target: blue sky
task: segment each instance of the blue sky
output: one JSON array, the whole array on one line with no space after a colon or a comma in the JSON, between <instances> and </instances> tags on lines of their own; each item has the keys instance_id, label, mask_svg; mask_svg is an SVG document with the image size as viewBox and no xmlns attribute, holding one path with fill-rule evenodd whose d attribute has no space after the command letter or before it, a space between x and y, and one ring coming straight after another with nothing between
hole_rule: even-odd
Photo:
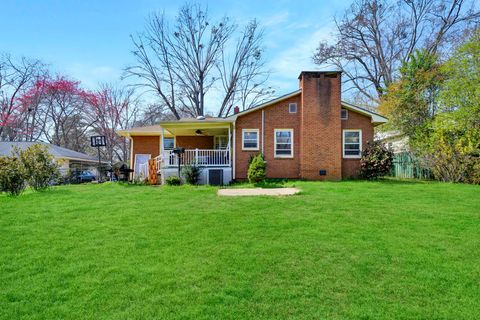
<instances>
[{"instance_id":1,"label":"blue sky","mask_svg":"<svg viewBox=\"0 0 480 320\"><path fill-rule=\"evenodd\" d=\"M0 7L0 16L3 28L0 38L0 52L9 52L17 56L24 56L38 58L51 65L51 69L81 81L86 88L93 88L100 82L118 81L124 67L133 62L131 41L129 35L141 31L150 12L163 11L173 17L181 3L176 1L155 1L151 0L119 1L108 0L96 1L76 1L62 0L25 1L2 0ZM268 63L273 72L269 82L280 94L297 89L297 76L301 70L317 69L310 59L319 40L330 38L334 15L340 15L351 1L313 1L283 1L243 0L241 1L199 1L208 4L211 17L228 16L241 25L253 18L257 18L265 31L265 52Z\"/></svg>"}]
</instances>

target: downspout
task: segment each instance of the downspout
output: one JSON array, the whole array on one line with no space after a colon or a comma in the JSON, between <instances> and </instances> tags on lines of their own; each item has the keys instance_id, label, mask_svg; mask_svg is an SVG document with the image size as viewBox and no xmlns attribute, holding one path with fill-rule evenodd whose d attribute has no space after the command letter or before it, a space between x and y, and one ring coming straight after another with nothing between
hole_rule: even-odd
<instances>
[{"instance_id":1,"label":"downspout","mask_svg":"<svg viewBox=\"0 0 480 320\"><path fill-rule=\"evenodd\" d=\"M264 155L264 110L262 109L261 125L262 137L261 147L262 155Z\"/></svg>"},{"instance_id":2,"label":"downspout","mask_svg":"<svg viewBox=\"0 0 480 320\"><path fill-rule=\"evenodd\" d=\"M233 151L232 162L232 180L236 179L235 178L235 163L236 163L235 159L236 151L235 153L236 143L236 131L235 122L233 122L233 143L230 147L231 151L232 150L232 146L234 147Z\"/></svg>"}]
</instances>

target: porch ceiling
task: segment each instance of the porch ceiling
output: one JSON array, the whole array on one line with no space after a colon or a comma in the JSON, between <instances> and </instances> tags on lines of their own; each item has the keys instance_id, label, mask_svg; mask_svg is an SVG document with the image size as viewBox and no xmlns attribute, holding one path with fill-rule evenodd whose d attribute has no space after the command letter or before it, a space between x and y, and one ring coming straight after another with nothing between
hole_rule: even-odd
<instances>
[{"instance_id":1,"label":"porch ceiling","mask_svg":"<svg viewBox=\"0 0 480 320\"><path fill-rule=\"evenodd\" d=\"M230 126L230 122L225 122L221 123L217 122L203 122L185 123L181 123L177 122L175 123L162 123L161 126L166 132L176 136L183 136L181 135L190 136L195 136L197 129L201 131L203 135L211 136L216 135L226 135Z\"/></svg>"},{"instance_id":2,"label":"porch ceiling","mask_svg":"<svg viewBox=\"0 0 480 320\"><path fill-rule=\"evenodd\" d=\"M203 136L228 135L228 127L220 128L205 128L199 127L193 128L175 127L173 128L164 128L166 132L166 134L170 133L171 135L178 136L195 136L197 135L196 131L199 130L201 131Z\"/></svg>"}]
</instances>

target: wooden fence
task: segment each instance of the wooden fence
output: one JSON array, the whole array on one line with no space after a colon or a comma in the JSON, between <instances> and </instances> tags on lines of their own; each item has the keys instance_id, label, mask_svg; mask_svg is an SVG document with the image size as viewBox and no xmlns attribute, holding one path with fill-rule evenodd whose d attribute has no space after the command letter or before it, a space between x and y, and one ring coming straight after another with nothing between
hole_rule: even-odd
<instances>
[{"instance_id":1,"label":"wooden fence","mask_svg":"<svg viewBox=\"0 0 480 320\"><path fill-rule=\"evenodd\" d=\"M401 178L407 178L428 179L432 179L432 174L430 169L421 166L420 162L411 154L407 152L403 152L401 153L395 154L393 162L393 168L390 176Z\"/></svg>"}]
</instances>

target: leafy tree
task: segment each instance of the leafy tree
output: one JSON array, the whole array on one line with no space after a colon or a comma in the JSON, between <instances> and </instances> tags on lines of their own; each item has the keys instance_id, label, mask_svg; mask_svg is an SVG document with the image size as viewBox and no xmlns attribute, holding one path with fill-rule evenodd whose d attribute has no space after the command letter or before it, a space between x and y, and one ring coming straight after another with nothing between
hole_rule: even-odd
<instances>
[{"instance_id":1,"label":"leafy tree","mask_svg":"<svg viewBox=\"0 0 480 320\"><path fill-rule=\"evenodd\" d=\"M452 56L442 67L442 72L449 76L443 85L439 97L441 113L436 117L432 124L432 131L429 137L427 147L424 153L437 179L445 181L480 183L480 76L480 29L475 32L471 38L457 49Z\"/></svg>"},{"instance_id":2,"label":"leafy tree","mask_svg":"<svg viewBox=\"0 0 480 320\"><path fill-rule=\"evenodd\" d=\"M405 62L400 70L401 76L399 80L389 86L386 95L383 96L378 110L389 118L389 126L401 131L407 135L414 146L417 141L424 141L425 135L428 135L431 123L438 111L438 99L440 87L444 80L444 76L441 71L437 56L429 53L425 50L421 51L417 50L412 55L408 62Z\"/></svg>"},{"instance_id":3,"label":"leafy tree","mask_svg":"<svg viewBox=\"0 0 480 320\"><path fill-rule=\"evenodd\" d=\"M417 51L401 69L402 77L395 83L390 86L387 93L382 99L380 109L390 117L391 125L405 133L410 139L410 147L415 154L426 162L437 179L444 181L480 183L480 100L480 31L477 30L470 39L456 49L449 60L441 66L433 56L424 51Z\"/></svg>"},{"instance_id":4,"label":"leafy tree","mask_svg":"<svg viewBox=\"0 0 480 320\"><path fill-rule=\"evenodd\" d=\"M24 191L26 187L24 167L20 160L14 156L7 157L0 157L0 166L3 170L0 170L0 192L5 192L13 196L18 196Z\"/></svg>"},{"instance_id":5,"label":"leafy tree","mask_svg":"<svg viewBox=\"0 0 480 320\"><path fill-rule=\"evenodd\" d=\"M265 180L266 176L266 162L264 159L263 155L260 153L253 157L249 165L248 170L248 179L250 183L257 183L262 182Z\"/></svg>"},{"instance_id":6,"label":"leafy tree","mask_svg":"<svg viewBox=\"0 0 480 320\"><path fill-rule=\"evenodd\" d=\"M37 191L45 190L60 177L58 166L54 161L53 157L49 152L46 146L39 144L35 144L24 150L16 150L16 155L20 160L23 166L23 170L25 175L25 179L30 187Z\"/></svg>"},{"instance_id":7,"label":"leafy tree","mask_svg":"<svg viewBox=\"0 0 480 320\"><path fill-rule=\"evenodd\" d=\"M361 167L360 174L363 178L371 180L387 175L391 171L393 164L393 152L384 147L380 142L369 142L366 147L362 154L360 162Z\"/></svg>"}]
</instances>

